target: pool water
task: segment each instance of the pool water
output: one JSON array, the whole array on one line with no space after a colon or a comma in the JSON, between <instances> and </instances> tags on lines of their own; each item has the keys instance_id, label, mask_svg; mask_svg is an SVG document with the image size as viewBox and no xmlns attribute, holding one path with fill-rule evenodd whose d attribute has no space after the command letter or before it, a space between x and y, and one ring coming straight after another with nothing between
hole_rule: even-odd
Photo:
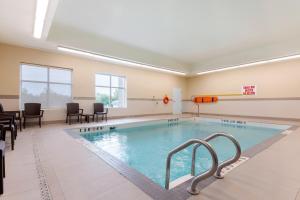
<instances>
[{"instance_id":1,"label":"pool water","mask_svg":"<svg viewBox=\"0 0 300 200\"><path fill-rule=\"evenodd\" d=\"M270 128L244 125L226 124L217 122L199 121L190 120L171 124L163 123L148 125L98 132L81 134L81 136L91 142L96 146L107 152L143 174L164 188L165 176L166 159L169 151L190 139L202 139L216 132L223 132L233 135L239 142L243 151L248 149L280 133L284 129L276 127ZM191 165L192 146L173 156L171 163L171 181L190 173ZM233 144L227 139L221 137L213 140L210 143L217 152L219 163L228 159L235 155L235 149ZM205 148L201 147L197 150L196 169L196 174L202 173L210 168L211 164L211 159L209 154Z\"/></svg>"}]
</instances>

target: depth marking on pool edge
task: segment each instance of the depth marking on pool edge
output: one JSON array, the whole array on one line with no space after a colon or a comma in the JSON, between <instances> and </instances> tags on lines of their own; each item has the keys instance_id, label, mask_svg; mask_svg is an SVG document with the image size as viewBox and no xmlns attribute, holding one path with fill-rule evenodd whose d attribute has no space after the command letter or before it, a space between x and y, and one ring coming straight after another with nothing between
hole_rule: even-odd
<instances>
[{"instance_id":1,"label":"depth marking on pool edge","mask_svg":"<svg viewBox=\"0 0 300 200\"><path fill-rule=\"evenodd\" d=\"M284 135L288 135L294 131L287 129L289 130L286 130L280 133L280 134Z\"/></svg>"},{"instance_id":2,"label":"depth marking on pool edge","mask_svg":"<svg viewBox=\"0 0 300 200\"><path fill-rule=\"evenodd\" d=\"M249 160L249 157L248 157L243 156L239 158L239 160L232 164L222 169L221 174L223 176L227 174L234 169L242 164L248 160Z\"/></svg>"}]
</instances>

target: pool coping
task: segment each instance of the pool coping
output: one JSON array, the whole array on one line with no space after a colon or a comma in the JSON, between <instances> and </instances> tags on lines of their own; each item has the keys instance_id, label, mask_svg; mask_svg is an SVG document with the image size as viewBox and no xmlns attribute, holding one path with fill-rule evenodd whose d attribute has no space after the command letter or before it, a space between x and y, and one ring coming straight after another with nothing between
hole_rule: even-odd
<instances>
[{"instance_id":1,"label":"pool coping","mask_svg":"<svg viewBox=\"0 0 300 200\"><path fill-rule=\"evenodd\" d=\"M186 189L191 183L192 179L188 180L173 188L169 190L165 190L165 189L154 182L152 180L112 155L91 143L78 134L73 132L74 127L73 129L65 129L65 133L66 132L78 142L83 145L116 170L118 173L126 178L144 192L154 199L161 200L173 199L176 200L185 200L192 196L192 195L187 192ZM243 152L241 156L251 158L268 148L273 144L277 142L286 136L286 134L282 134L283 132L288 131L292 131L298 128L298 126L292 125L287 129L283 131L260 143ZM203 181L198 184L198 188L200 191L219 179L211 177ZM143 122L149 122L160 121L162 120L149 120ZM113 124L107 126L115 126ZM129 123L134 125L135 123ZM118 125L123 125L121 124L115 124ZM221 119L226 119L225 117ZM210 117L204 117L209 118Z\"/></svg>"}]
</instances>

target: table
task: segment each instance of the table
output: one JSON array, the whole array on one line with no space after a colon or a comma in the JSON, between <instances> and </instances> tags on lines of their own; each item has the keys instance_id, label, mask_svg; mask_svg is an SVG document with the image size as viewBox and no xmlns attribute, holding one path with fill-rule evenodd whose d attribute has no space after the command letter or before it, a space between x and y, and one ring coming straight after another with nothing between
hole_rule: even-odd
<instances>
[{"instance_id":1,"label":"table","mask_svg":"<svg viewBox=\"0 0 300 200\"><path fill-rule=\"evenodd\" d=\"M88 124L90 121L91 116L93 121L94 121L94 114L82 114L83 117L85 117L85 120Z\"/></svg>"}]
</instances>

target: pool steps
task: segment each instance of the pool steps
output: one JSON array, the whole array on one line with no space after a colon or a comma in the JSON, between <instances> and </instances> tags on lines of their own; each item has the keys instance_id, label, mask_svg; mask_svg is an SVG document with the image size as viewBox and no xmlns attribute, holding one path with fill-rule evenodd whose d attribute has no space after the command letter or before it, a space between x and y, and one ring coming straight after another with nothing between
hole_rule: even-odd
<instances>
[{"instance_id":1,"label":"pool steps","mask_svg":"<svg viewBox=\"0 0 300 200\"><path fill-rule=\"evenodd\" d=\"M249 158L250 157L248 157L243 156L239 158L239 160L226 167L222 169L221 174L223 176L224 176L230 172L237 167L246 162ZM181 177L174 180L170 182L169 189L172 189L193 178L196 177L189 174L186 175Z\"/></svg>"},{"instance_id":2,"label":"pool steps","mask_svg":"<svg viewBox=\"0 0 300 200\"><path fill-rule=\"evenodd\" d=\"M170 188L170 177L171 169L170 171L172 156L181 151L192 145L196 144L200 144L204 146L207 149L211 156L212 160L212 165L210 169L202 174L198 175L197 177L193 178L193 180L190 187L188 188L188 192L192 194L198 194L199 192L196 187L199 182L210 177L211 176L217 171L218 167L218 158L216 153L212 146L207 142L203 140L197 139L191 139L186 142L180 145L171 151L169 153L167 157L166 168L165 185L165 189L169 190Z\"/></svg>"},{"instance_id":3,"label":"pool steps","mask_svg":"<svg viewBox=\"0 0 300 200\"><path fill-rule=\"evenodd\" d=\"M167 157L166 168L165 189L170 190L170 169L172 156L181 151L194 144L193 149L192 158L191 175L193 179L190 185L187 189L188 192L193 195L199 194L199 191L197 187L198 183L214 175L215 178L222 179L224 176L224 174L221 174L223 168L230 166L241 158L241 149L240 145L236 139L231 135L223 133L216 133L209 136L203 140L196 139L192 139L180 145L171 151L169 153ZM230 140L234 145L236 149L236 153L235 156L219 164L217 154L213 148L208 142L213 139L218 137L224 137ZM195 170L195 166L196 154L197 150L200 146L204 146L210 154L212 159L212 164L211 168L207 171L197 176L196 177Z\"/></svg>"},{"instance_id":4,"label":"pool steps","mask_svg":"<svg viewBox=\"0 0 300 200\"><path fill-rule=\"evenodd\" d=\"M181 184L195 177L190 174L188 174L186 175L176 179L175 180L170 182L169 187L169 189L172 189Z\"/></svg>"},{"instance_id":5,"label":"pool steps","mask_svg":"<svg viewBox=\"0 0 300 200\"><path fill-rule=\"evenodd\" d=\"M221 176L221 170L225 167L235 162L240 158L241 154L241 149L240 145L236 139L231 135L223 133L217 133L213 134L204 139L204 141L208 142L213 139L219 137L224 137L228 139L234 144L236 151L236 153L234 157L221 163L218 167L217 172L216 170L215 177L218 178L223 178L223 176ZM192 163L191 174L194 175L195 175L195 166L196 154L197 150L201 145L198 144L193 147L192 159Z\"/></svg>"}]
</instances>

